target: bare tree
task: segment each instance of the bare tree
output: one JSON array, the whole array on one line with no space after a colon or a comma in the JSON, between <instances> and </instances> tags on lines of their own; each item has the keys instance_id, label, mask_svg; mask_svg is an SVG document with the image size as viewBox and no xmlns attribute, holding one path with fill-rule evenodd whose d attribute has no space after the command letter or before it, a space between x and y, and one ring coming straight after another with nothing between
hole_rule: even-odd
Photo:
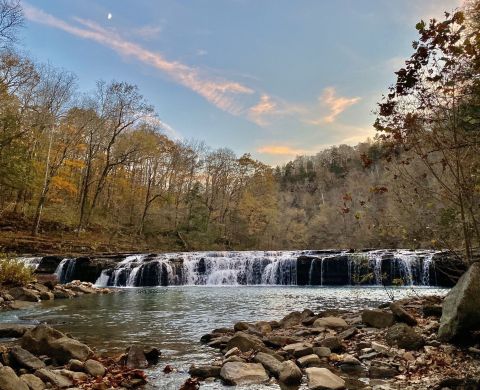
<instances>
[{"instance_id":1,"label":"bare tree","mask_svg":"<svg viewBox=\"0 0 480 390\"><path fill-rule=\"evenodd\" d=\"M19 0L0 0L0 41L4 47L5 46L14 42L17 40L17 33L18 29L22 26L24 22L23 11Z\"/></svg>"}]
</instances>

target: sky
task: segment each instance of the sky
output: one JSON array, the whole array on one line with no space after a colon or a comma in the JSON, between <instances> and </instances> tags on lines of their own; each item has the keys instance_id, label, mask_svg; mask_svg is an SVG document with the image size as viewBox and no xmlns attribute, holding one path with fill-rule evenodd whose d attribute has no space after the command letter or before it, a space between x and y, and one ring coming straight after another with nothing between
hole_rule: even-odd
<instances>
[{"instance_id":1,"label":"sky","mask_svg":"<svg viewBox=\"0 0 480 390\"><path fill-rule=\"evenodd\" d=\"M166 134L177 139L204 141L212 149L228 147L238 154L251 153L253 157L272 165L282 164L301 154L313 154L332 145L345 144L354 145L374 135L373 124L376 104L394 81L394 72L412 52L411 44L416 38L415 24L418 20L442 16L444 10L453 11L459 4L459 0L158 0L86 0L78 1L56 0L22 0L26 20L21 45L37 62L47 62L76 73L81 92L93 91L97 80L118 80L138 85L142 94L156 109Z\"/></svg>"}]
</instances>

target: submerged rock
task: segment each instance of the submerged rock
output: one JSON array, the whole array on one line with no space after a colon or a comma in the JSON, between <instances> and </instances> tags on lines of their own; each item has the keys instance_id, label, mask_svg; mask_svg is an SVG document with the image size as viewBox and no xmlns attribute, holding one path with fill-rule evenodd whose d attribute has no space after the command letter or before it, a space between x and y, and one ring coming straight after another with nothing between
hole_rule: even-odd
<instances>
[{"instance_id":1,"label":"submerged rock","mask_svg":"<svg viewBox=\"0 0 480 390\"><path fill-rule=\"evenodd\" d=\"M474 263L464 275L460 278L455 287L450 290L445 299L443 305L442 316L440 320L440 327L438 333L440 339L447 341L464 336L468 336L468 331L473 330L480 329L480 263Z\"/></svg>"},{"instance_id":2,"label":"submerged rock","mask_svg":"<svg viewBox=\"0 0 480 390\"><path fill-rule=\"evenodd\" d=\"M266 372L264 368L261 364L255 363L230 362L223 365L220 372L220 377L224 380L226 384L233 385L240 385L257 384L262 383L268 381L269 377Z\"/></svg>"}]
</instances>

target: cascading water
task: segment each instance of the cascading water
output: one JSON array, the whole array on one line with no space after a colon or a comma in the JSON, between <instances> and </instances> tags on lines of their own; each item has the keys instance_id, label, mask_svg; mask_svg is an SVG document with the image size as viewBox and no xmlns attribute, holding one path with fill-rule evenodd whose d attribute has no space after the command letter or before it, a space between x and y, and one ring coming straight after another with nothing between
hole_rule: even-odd
<instances>
[{"instance_id":1,"label":"cascading water","mask_svg":"<svg viewBox=\"0 0 480 390\"><path fill-rule=\"evenodd\" d=\"M42 257L20 257L16 259L17 261L21 262L30 268L34 270L37 269L37 268L39 264L42 259Z\"/></svg>"},{"instance_id":2,"label":"cascading water","mask_svg":"<svg viewBox=\"0 0 480 390\"><path fill-rule=\"evenodd\" d=\"M72 276L75 269L76 263L76 259L72 258L64 258L59 264L55 272L55 274L60 282L62 283L66 283L71 281L72 280Z\"/></svg>"},{"instance_id":3,"label":"cascading water","mask_svg":"<svg viewBox=\"0 0 480 390\"><path fill-rule=\"evenodd\" d=\"M100 286L125 286L129 287L183 285L306 285L335 285L372 284L376 285L400 283L407 285L416 284L428 284L431 263L435 252L431 251L383 250L377 250L360 253L348 253L344 251L256 251L204 252L168 253L154 255L135 255L127 257L114 268L103 270L95 283ZM66 259L60 264L58 269L61 279L68 280L67 276L71 263ZM299 263L302 256L307 268L302 268Z\"/></svg>"}]
</instances>

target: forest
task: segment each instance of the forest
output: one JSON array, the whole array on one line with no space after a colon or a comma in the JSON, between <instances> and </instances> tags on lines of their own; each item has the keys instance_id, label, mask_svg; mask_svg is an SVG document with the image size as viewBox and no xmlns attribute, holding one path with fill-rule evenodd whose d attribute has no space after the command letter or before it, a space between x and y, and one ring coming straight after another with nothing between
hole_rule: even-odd
<instances>
[{"instance_id":1,"label":"forest","mask_svg":"<svg viewBox=\"0 0 480 390\"><path fill-rule=\"evenodd\" d=\"M412 55L395 74L396 80L375 109L377 136L355 146L339 145L320 151L315 156L300 156L282 166L271 167L247 154L239 156L227 148L213 150L200 141L180 141L169 138L158 113L143 96L139 88L128 81L98 81L94 91L79 91L76 76L67 70L36 62L24 54L17 37L23 23L21 3L2 0L0 6L0 246L7 250L32 250L28 243L46 240L58 248L68 242L99 251L140 248L155 250L209 250L357 248L442 248L459 249L469 261L480 244L480 2L473 1L441 20L421 21L417 24L418 40L412 44Z\"/></svg>"}]
</instances>

